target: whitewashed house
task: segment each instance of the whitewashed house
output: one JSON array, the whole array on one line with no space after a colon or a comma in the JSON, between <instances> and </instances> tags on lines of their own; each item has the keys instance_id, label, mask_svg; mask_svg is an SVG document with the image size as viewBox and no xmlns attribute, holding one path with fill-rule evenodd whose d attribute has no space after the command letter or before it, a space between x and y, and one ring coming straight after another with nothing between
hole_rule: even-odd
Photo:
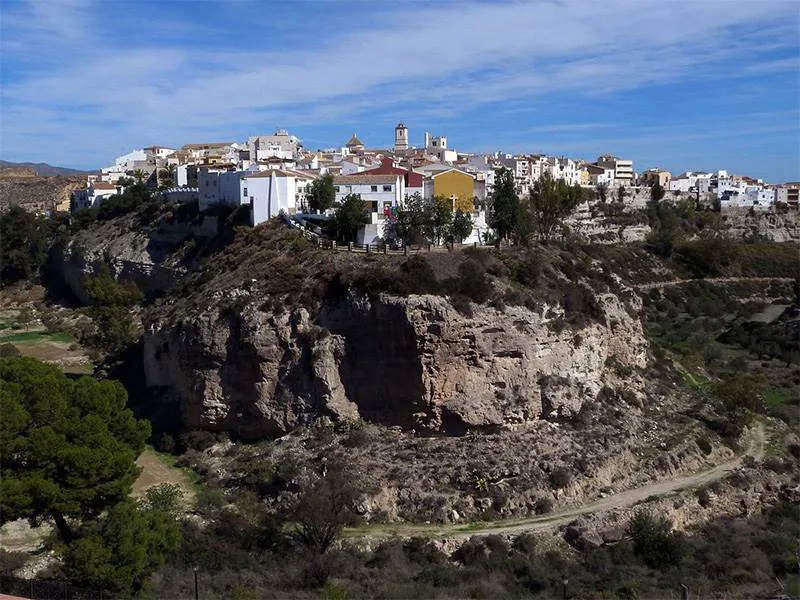
<instances>
[{"instance_id":1,"label":"whitewashed house","mask_svg":"<svg viewBox=\"0 0 800 600\"><path fill-rule=\"evenodd\" d=\"M293 215L300 211L306 200L308 185L315 180L313 175L297 171L272 169L264 171L246 172L244 177L239 181L241 203L251 205L251 224L255 226L268 220L278 215L282 212Z\"/></svg>"},{"instance_id":2,"label":"whitewashed house","mask_svg":"<svg viewBox=\"0 0 800 600\"><path fill-rule=\"evenodd\" d=\"M589 183L594 186L604 185L609 187L613 185L614 179L614 169L603 167L596 165L588 164L583 166L588 175Z\"/></svg>"},{"instance_id":3,"label":"whitewashed house","mask_svg":"<svg viewBox=\"0 0 800 600\"><path fill-rule=\"evenodd\" d=\"M357 244L374 243L380 238L384 237L384 230L386 219L390 217L393 211L402 204L405 192L404 177L398 173L387 174L338 176L333 178L336 192L336 201L340 202L349 194L359 194L370 215L370 221L359 233L357 237Z\"/></svg>"},{"instance_id":4,"label":"whitewashed house","mask_svg":"<svg viewBox=\"0 0 800 600\"><path fill-rule=\"evenodd\" d=\"M84 209L99 207L106 198L118 194L122 192L122 186L97 180L89 182L87 188L75 191L72 197L72 212Z\"/></svg>"},{"instance_id":5,"label":"whitewashed house","mask_svg":"<svg viewBox=\"0 0 800 600\"><path fill-rule=\"evenodd\" d=\"M237 171L232 164L224 165L202 166L197 172L199 203L199 210L206 210L212 206L221 204L233 207L239 206L241 202L239 181L248 174L244 171Z\"/></svg>"}]
</instances>

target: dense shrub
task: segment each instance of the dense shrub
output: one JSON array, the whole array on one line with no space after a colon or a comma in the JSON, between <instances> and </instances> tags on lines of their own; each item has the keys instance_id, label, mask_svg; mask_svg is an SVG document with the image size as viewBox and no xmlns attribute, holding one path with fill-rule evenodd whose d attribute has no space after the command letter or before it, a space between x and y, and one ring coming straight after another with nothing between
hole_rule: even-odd
<instances>
[{"instance_id":1,"label":"dense shrub","mask_svg":"<svg viewBox=\"0 0 800 600\"><path fill-rule=\"evenodd\" d=\"M680 534L672 531L671 523L665 518L656 516L644 509L639 509L631 518L628 524L627 530L634 540L634 552L650 567L656 569L664 569L678 564L681 560L685 551L683 538Z\"/></svg>"},{"instance_id":2,"label":"dense shrub","mask_svg":"<svg viewBox=\"0 0 800 600\"><path fill-rule=\"evenodd\" d=\"M567 469L559 467L549 474L549 478L550 486L554 489L561 489L567 487L571 481L571 473Z\"/></svg>"},{"instance_id":3,"label":"dense shrub","mask_svg":"<svg viewBox=\"0 0 800 600\"><path fill-rule=\"evenodd\" d=\"M468 260L459 265L459 277L450 284L455 288L455 292L464 296L472 300L477 303L485 303L490 297L493 289L483 265L473 260Z\"/></svg>"},{"instance_id":4,"label":"dense shrub","mask_svg":"<svg viewBox=\"0 0 800 600\"><path fill-rule=\"evenodd\" d=\"M572 283L568 285L562 298L562 305L569 321L575 325L580 326L592 321L601 323L604 322L604 314L593 291L584 285L576 283Z\"/></svg>"}]
</instances>

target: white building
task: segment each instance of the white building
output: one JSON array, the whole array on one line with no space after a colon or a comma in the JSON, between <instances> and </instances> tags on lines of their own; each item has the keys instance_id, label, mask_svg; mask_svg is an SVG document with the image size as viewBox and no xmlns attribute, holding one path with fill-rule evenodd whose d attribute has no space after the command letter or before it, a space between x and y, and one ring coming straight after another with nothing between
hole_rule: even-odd
<instances>
[{"instance_id":1,"label":"white building","mask_svg":"<svg viewBox=\"0 0 800 600\"><path fill-rule=\"evenodd\" d=\"M541 167L542 174L547 171L554 180L562 180L569 185L580 184L580 172L576 162L568 158L545 157ZM536 176L531 179L536 180L541 176Z\"/></svg>"},{"instance_id":2,"label":"white building","mask_svg":"<svg viewBox=\"0 0 800 600\"><path fill-rule=\"evenodd\" d=\"M252 136L248 138L247 145L250 152L250 160L254 162L272 157L291 159L297 158L303 147L300 139L283 129L278 129L273 135L259 136Z\"/></svg>"},{"instance_id":3,"label":"white building","mask_svg":"<svg viewBox=\"0 0 800 600\"><path fill-rule=\"evenodd\" d=\"M456 151L447 147L447 136L432 136L427 130L424 134L425 149L428 154L435 156L441 161L446 162L452 162L458 159L458 155Z\"/></svg>"},{"instance_id":4,"label":"white building","mask_svg":"<svg viewBox=\"0 0 800 600\"><path fill-rule=\"evenodd\" d=\"M620 159L612 155L601 155L597 160L596 165L606 168L610 168L614 170L614 185L619 186L629 186L633 184L634 176L633 165L633 161Z\"/></svg>"},{"instance_id":5,"label":"white building","mask_svg":"<svg viewBox=\"0 0 800 600\"><path fill-rule=\"evenodd\" d=\"M144 149L137 149L139 150L134 150L129 153L116 158L115 163L112 167L103 168L103 172L111 171L124 172L128 170L133 170L136 163L141 163L147 161L147 154Z\"/></svg>"},{"instance_id":6,"label":"white building","mask_svg":"<svg viewBox=\"0 0 800 600\"><path fill-rule=\"evenodd\" d=\"M791 208L798 209L800 206L800 182L788 182L779 186L776 191L776 202L779 202Z\"/></svg>"},{"instance_id":7,"label":"white building","mask_svg":"<svg viewBox=\"0 0 800 600\"><path fill-rule=\"evenodd\" d=\"M233 207L239 206L241 202L240 187L240 180L248 174L244 171L236 171L234 165L214 165L212 166L202 166L197 173L199 196L199 210L207 210L210 206L221 204Z\"/></svg>"},{"instance_id":8,"label":"white building","mask_svg":"<svg viewBox=\"0 0 800 600\"><path fill-rule=\"evenodd\" d=\"M390 173L381 175L344 175L333 178L333 184L336 190L336 201L340 202L350 194L359 194L370 215L370 222L359 234L357 240L359 244L371 244L378 238L383 237L385 221L397 207L402 206L405 190L403 176L397 173Z\"/></svg>"},{"instance_id":9,"label":"white building","mask_svg":"<svg viewBox=\"0 0 800 600\"><path fill-rule=\"evenodd\" d=\"M284 170L267 170L263 171L246 173L240 181L240 195L242 204L249 204L251 208L251 224L255 226L272 218L283 212L290 215L296 214L305 202L308 185L315 179L312 175L296 171Z\"/></svg>"},{"instance_id":10,"label":"white building","mask_svg":"<svg viewBox=\"0 0 800 600\"><path fill-rule=\"evenodd\" d=\"M166 157L174 153L175 149L165 147L157 146L153 146L144 148L147 159L166 159Z\"/></svg>"},{"instance_id":11,"label":"white building","mask_svg":"<svg viewBox=\"0 0 800 600\"><path fill-rule=\"evenodd\" d=\"M72 197L72 212L84 209L93 208L98 208L106 198L122 192L122 186L117 185L110 183L96 180L89 183L87 188L75 191Z\"/></svg>"},{"instance_id":12,"label":"white building","mask_svg":"<svg viewBox=\"0 0 800 600\"><path fill-rule=\"evenodd\" d=\"M614 179L614 169L589 164L583 166L588 175L589 181L590 184L595 186L604 185L609 187L613 185Z\"/></svg>"},{"instance_id":13,"label":"white building","mask_svg":"<svg viewBox=\"0 0 800 600\"><path fill-rule=\"evenodd\" d=\"M209 163L214 162L223 163L223 156L229 156L231 152L237 145L233 142L212 142L208 143L199 143L185 144L179 152L182 158L181 162L186 163L196 161Z\"/></svg>"}]
</instances>

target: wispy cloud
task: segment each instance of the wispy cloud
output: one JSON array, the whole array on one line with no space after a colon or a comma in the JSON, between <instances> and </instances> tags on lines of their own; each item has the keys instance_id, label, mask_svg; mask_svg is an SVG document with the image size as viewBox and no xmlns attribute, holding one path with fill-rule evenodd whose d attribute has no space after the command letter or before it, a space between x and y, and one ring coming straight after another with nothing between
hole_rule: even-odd
<instances>
[{"instance_id":1,"label":"wispy cloud","mask_svg":"<svg viewBox=\"0 0 800 600\"><path fill-rule=\"evenodd\" d=\"M592 100L667 83L785 71L798 64L795 57L766 57L765 40L754 31L794 31L795 36L769 37L770 50L797 50L797 12L794 3L766 0L746 3L677 0L644 5L627 0L495 3L387 4L372 12L365 2L337 3L336 28L282 13L278 4L265 15L260 4L234 3L235 21L213 4L104 3L81 0L33 1L4 10L3 126L3 154L13 149L21 158L44 152L38 140L48 137L47 159L75 164L76 160L103 163L119 152L150 143L186 143L196 136L239 137L280 124L293 126L349 122L382 112L447 121L483 105L489 110L519 102L545 110L558 94ZM577 119L562 125L529 121L526 128L512 127L508 135L579 132L593 128ZM333 10L329 3L313 3L313 12ZM160 8L170 13L162 19L153 18Z\"/></svg>"}]
</instances>

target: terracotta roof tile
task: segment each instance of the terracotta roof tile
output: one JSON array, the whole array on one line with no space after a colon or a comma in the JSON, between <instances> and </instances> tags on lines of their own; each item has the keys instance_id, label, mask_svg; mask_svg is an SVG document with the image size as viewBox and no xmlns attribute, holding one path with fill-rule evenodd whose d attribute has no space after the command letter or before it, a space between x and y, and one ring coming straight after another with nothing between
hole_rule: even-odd
<instances>
[{"instance_id":1,"label":"terracotta roof tile","mask_svg":"<svg viewBox=\"0 0 800 600\"><path fill-rule=\"evenodd\" d=\"M353 175L338 176L334 177L334 183L339 185L370 184L395 183L400 176L399 174L390 174L368 175L357 174Z\"/></svg>"}]
</instances>

